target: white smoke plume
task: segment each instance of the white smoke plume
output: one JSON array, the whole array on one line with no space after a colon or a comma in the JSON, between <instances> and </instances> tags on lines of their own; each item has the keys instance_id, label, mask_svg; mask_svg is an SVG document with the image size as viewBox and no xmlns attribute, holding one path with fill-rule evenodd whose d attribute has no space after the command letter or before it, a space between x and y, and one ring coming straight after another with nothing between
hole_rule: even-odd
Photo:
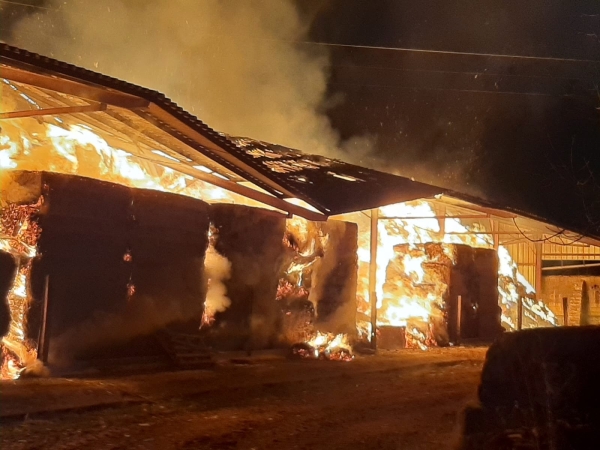
<instances>
[{"instance_id":1,"label":"white smoke plume","mask_svg":"<svg viewBox=\"0 0 600 450\"><path fill-rule=\"evenodd\" d=\"M227 258L218 253L211 244L207 250L205 258L205 275L208 280L208 286L205 304L205 315L210 318L213 318L215 313L224 311L230 306L231 301L227 296L227 291L224 282L231 277L231 263Z\"/></svg>"},{"instance_id":2,"label":"white smoke plume","mask_svg":"<svg viewBox=\"0 0 600 450\"><path fill-rule=\"evenodd\" d=\"M212 127L232 135L246 136L332 157L357 160L372 149L372 139L361 137L342 142L326 114L326 108L334 103L327 95L329 56L324 48L302 44L308 37L310 22L298 10L293 0L106 0L99 2L80 0L49 0L44 4L47 8L24 18L13 29L9 43L46 55L163 92Z\"/></svg>"}]
</instances>

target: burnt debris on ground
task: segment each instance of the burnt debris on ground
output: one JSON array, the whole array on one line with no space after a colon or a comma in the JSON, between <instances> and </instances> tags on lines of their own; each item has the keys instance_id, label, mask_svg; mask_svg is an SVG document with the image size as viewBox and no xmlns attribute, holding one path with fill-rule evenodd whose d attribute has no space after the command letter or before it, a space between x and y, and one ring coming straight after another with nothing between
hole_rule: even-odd
<instances>
[{"instance_id":1,"label":"burnt debris on ground","mask_svg":"<svg viewBox=\"0 0 600 450\"><path fill-rule=\"evenodd\" d=\"M232 364L230 356L222 356L212 370L180 371L95 379L32 379L3 382L0 412L3 423L0 444L2 449L51 449L158 448L164 449L241 448L292 448L335 449L356 448L451 449L459 442L459 409L474 401L485 348L454 348L420 351L380 352L377 356L357 357L351 364L306 360L291 360L269 353L253 355L247 364Z\"/></svg>"}]
</instances>

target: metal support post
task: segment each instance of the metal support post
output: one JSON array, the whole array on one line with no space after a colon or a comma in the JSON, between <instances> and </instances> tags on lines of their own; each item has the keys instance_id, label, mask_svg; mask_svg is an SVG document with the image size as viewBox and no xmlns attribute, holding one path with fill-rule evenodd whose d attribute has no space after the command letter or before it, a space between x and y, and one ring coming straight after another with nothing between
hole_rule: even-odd
<instances>
[{"instance_id":1,"label":"metal support post","mask_svg":"<svg viewBox=\"0 0 600 450\"><path fill-rule=\"evenodd\" d=\"M371 209L370 250L369 283L369 300L371 307L371 345L374 351L377 347L377 294L376 290L377 282L377 258L378 236L378 217L379 213L378 209Z\"/></svg>"},{"instance_id":2,"label":"metal support post","mask_svg":"<svg viewBox=\"0 0 600 450\"><path fill-rule=\"evenodd\" d=\"M49 290L49 275L46 275L44 282L43 301L42 320L39 339L38 346L38 358L45 364L47 363L49 350L49 342L48 312Z\"/></svg>"}]
</instances>

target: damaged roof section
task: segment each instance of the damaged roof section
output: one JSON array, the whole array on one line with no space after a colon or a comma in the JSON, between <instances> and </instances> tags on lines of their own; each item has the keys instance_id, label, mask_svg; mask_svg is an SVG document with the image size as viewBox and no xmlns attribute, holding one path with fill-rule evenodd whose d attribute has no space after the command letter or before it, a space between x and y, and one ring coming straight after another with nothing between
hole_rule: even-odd
<instances>
[{"instance_id":1,"label":"damaged roof section","mask_svg":"<svg viewBox=\"0 0 600 450\"><path fill-rule=\"evenodd\" d=\"M368 209L393 203L429 197L442 193L444 189L410 180L406 178L373 170L317 155L310 155L283 146L243 137L226 136L231 140L258 164L274 173L289 186L306 194L310 198L325 206L324 215L334 215Z\"/></svg>"},{"instance_id":2,"label":"damaged roof section","mask_svg":"<svg viewBox=\"0 0 600 450\"><path fill-rule=\"evenodd\" d=\"M23 104L19 111L8 112L9 117L40 117L45 116L82 118L89 122L100 122L106 134L118 136L124 133L135 143L159 144L149 157L163 159L175 170L179 167L184 173L216 182L223 187L241 193L242 188L234 185L249 182L274 200L262 197L272 205L279 198L283 210L314 219L318 217L286 204L283 200L301 200L320 213L321 217L374 208L387 204L432 196L443 190L408 179L344 163L340 161L307 154L280 146L244 138L233 138L217 132L167 98L161 93L5 44L0 44L0 76L29 95L45 102L43 107L37 104ZM216 179L217 174L225 179L220 181Z\"/></svg>"}]
</instances>

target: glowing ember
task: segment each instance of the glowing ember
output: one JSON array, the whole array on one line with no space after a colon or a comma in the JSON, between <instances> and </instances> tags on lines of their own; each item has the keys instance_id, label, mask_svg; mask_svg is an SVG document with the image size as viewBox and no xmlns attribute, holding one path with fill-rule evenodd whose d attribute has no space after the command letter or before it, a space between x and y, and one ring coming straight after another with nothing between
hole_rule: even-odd
<instances>
[{"instance_id":1,"label":"glowing ember","mask_svg":"<svg viewBox=\"0 0 600 450\"><path fill-rule=\"evenodd\" d=\"M33 217L43 202L41 198L35 205L10 205L0 211L0 250L7 252L13 256L18 265L12 286L7 297L11 315L8 334L2 338L2 365L0 369L0 378L5 379L13 379L18 378L23 370L35 371L41 364L37 359L37 351L33 343L26 338L25 327L26 316L30 305L30 282L31 260L37 254L36 245L41 231Z\"/></svg>"},{"instance_id":2,"label":"glowing ember","mask_svg":"<svg viewBox=\"0 0 600 450\"><path fill-rule=\"evenodd\" d=\"M328 333L317 332L311 339L304 343L293 346L292 349L293 354L299 357L304 358L322 359L342 361L351 361L354 357L351 346L348 340L348 336L344 334L340 334L336 335Z\"/></svg>"}]
</instances>

